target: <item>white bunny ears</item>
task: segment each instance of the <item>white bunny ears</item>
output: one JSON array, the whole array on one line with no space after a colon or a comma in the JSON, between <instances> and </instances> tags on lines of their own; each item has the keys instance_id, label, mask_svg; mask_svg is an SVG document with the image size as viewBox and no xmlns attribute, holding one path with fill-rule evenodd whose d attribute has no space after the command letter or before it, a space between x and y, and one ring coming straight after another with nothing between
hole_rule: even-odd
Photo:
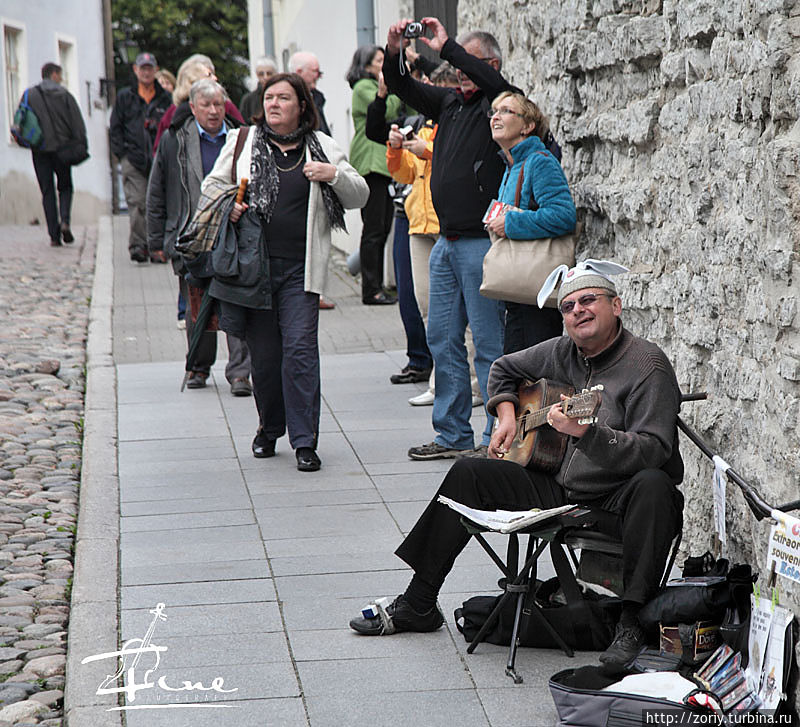
<instances>
[{"instance_id":1,"label":"white bunny ears","mask_svg":"<svg viewBox=\"0 0 800 727\"><path fill-rule=\"evenodd\" d=\"M558 296L558 305L566 295L580 289L594 287L607 289L617 294L613 281L607 276L630 271L627 267L610 261L602 260L588 259L577 263L572 269L563 264L555 268L546 279L537 296L537 301L539 308L543 308L558 284L559 278L563 277Z\"/></svg>"}]
</instances>

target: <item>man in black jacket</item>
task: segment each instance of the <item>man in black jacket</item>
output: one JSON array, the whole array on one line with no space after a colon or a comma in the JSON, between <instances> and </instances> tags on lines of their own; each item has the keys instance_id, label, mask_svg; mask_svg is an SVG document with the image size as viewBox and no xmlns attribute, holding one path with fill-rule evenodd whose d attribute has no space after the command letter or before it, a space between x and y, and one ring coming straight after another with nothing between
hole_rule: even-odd
<instances>
[{"instance_id":1,"label":"man in black jacket","mask_svg":"<svg viewBox=\"0 0 800 727\"><path fill-rule=\"evenodd\" d=\"M419 38L458 70L460 90L431 86L415 81L400 62L407 19L390 27L382 72L390 91L439 125L433 149L431 184L432 199L440 224L440 235L430 255L430 293L427 336L436 371L433 427L437 434L434 442L409 449L409 457L418 460L452 458L472 451L475 445L470 419L472 404L468 361L464 341L466 325L470 325L475 346L474 364L484 402L488 400L486 389L490 364L503 353L503 303L480 296L483 257L491 244L481 219L498 190L504 169L486 117L492 100L502 91L517 90L500 75L501 54L495 38L485 31L464 34L460 44L449 38L443 25L435 18L425 18L421 21L433 34L433 38ZM493 418L488 416L480 447L484 451L490 440Z\"/></svg>"},{"instance_id":2,"label":"man in black jacket","mask_svg":"<svg viewBox=\"0 0 800 727\"><path fill-rule=\"evenodd\" d=\"M147 232L150 257L164 256L171 259L185 300L190 301L189 287L183 275L183 264L175 248L177 238L193 216L200 194L202 180L211 170L224 144L228 129L238 127L240 123L225 114L226 95L222 85L208 78L196 82L191 88L189 101L178 105L169 128L160 141L147 187ZM249 350L243 340L229 334L227 338L229 358L225 373L235 397L251 395ZM216 331L205 331L186 388L204 388L216 356ZM186 331L188 341L192 336L192 316L188 315Z\"/></svg>"},{"instance_id":3,"label":"man in black jacket","mask_svg":"<svg viewBox=\"0 0 800 727\"><path fill-rule=\"evenodd\" d=\"M122 170L123 185L130 219L129 253L132 261L143 262L148 261L145 215L145 201L148 175L151 167L152 151L159 122L171 103L171 97L154 78L158 68L155 57L147 52L138 54L133 70L137 80L137 88L125 88L119 94L110 119L110 139L112 152L119 158Z\"/></svg>"},{"instance_id":4,"label":"man in black jacket","mask_svg":"<svg viewBox=\"0 0 800 727\"><path fill-rule=\"evenodd\" d=\"M73 140L87 148L86 128L77 103L74 98L62 85L62 67L54 63L47 63L41 68L42 82L28 91L28 102L38 118L42 133L42 144L36 149L32 149L32 160L42 196L42 200L51 246L60 246L63 242L70 243L75 240L70 228L71 208L73 189L70 165L63 162L56 152L64 144ZM54 173L57 180L58 202L56 206L56 187L54 183Z\"/></svg>"}]
</instances>

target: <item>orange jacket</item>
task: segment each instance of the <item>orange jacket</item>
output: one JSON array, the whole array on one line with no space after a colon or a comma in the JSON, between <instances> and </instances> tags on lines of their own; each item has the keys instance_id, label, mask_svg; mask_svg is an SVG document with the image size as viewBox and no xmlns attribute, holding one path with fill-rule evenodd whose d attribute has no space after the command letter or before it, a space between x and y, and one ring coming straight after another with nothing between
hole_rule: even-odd
<instances>
[{"instance_id":1,"label":"orange jacket","mask_svg":"<svg viewBox=\"0 0 800 727\"><path fill-rule=\"evenodd\" d=\"M413 152L399 148L393 148L387 144L386 160L388 170L394 179L405 184L412 184L412 189L405 201L405 208L409 223L409 234L439 235L439 222L432 201L430 186L430 176L433 141L438 127L426 124L418 131L418 136L427 142L427 149L424 158L417 157Z\"/></svg>"}]
</instances>

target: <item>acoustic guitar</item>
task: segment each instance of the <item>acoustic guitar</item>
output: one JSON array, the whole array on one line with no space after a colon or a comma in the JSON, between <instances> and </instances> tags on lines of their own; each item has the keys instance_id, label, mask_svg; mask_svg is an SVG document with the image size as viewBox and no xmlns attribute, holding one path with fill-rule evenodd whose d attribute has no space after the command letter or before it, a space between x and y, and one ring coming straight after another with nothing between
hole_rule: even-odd
<instances>
[{"instance_id":1,"label":"acoustic guitar","mask_svg":"<svg viewBox=\"0 0 800 727\"><path fill-rule=\"evenodd\" d=\"M602 384L577 394L572 387L549 380L540 379L534 383L525 380L518 389L519 406L516 411L516 432L510 448L503 458L531 468L551 473L559 469L565 453L568 436L547 425L547 414L552 405L560 402L566 417L578 420L582 424L596 422L595 414L600 407ZM561 393L569 398L559 402Z\"/></svg>"}]
</instances>

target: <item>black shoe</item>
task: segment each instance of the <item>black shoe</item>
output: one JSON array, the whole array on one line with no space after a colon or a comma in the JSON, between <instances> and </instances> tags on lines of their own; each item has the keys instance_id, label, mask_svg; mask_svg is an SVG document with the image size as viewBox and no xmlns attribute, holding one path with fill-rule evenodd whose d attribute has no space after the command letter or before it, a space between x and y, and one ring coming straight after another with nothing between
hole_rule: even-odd
<instances>
[{"instance_id":1,"label":"black shoe","mask_svg":"<svg viewBox=\"0 0 800 727\"><path fill-rule=\"evenodd\" d=\"M207 384L206 383L209 375L205 373L193 371L189 375L187 382L186 387L190 389L196 389L205 388Z\"/></svg>"},{"instance_id":2,"label":"black shoe","mask_svg":"<svg viewBox=\"0 0 800 727\"><path fill-rule=\"evenodd\" d=\"M309 472L318 471L321 467L321 461L315 450L309 447L301 447L296 450L297 470L304 472Z\"/></svg>"},{"instance_id":3,"label":"black shoe","mask_svg":"<svg viewBox=\"0 0 800 727\"><path fill-rule=\"evenodd\" d=\"M440 628L444 622L444 618L438 606L435 606L425 613L420 614L413 610L406 600L405 596L401 594L387 607L385 612L389 618L389 631L381 616L366 619L363 615L351 620L349 624L352 629L363 635L388 635L392 633L407 631L418 632L431 632Z\"/></svg>"},{"instance_id":4,"label":"black shoe","mask_svg":"<svg viewBox=\"0 0 800 727\"><path fill-rule=\"evenodd\" d=\"M629 626L618 623L616 627L615 636L611 645L600 655L599 660L605 664L625 665L635 658L646 644L644 632L638 624Z\"/></svg>"},{"instance_id":5,"label":"black shoe","mask_svg":"<svg viewBox=\"0 0 800 727\"><path fill-rule=\"evenodd\" d=\"M275 456L276 444L276 440L270 439L259 430L254 438L251 446L253 455L256 458L267 458Z\"/></svg>"},{"instance_id":6,"label":"black shoe","mask_svg":"<svg viewBox=\"0 0 800 727\"><path fill-rule=\"evenodd\" d=\"M129 249L130 260L139 263L143 263L149 261L149 256L147 251L144 247L136 246Z\"/></svg>"},{"instance_id":7,"label":"black shoe","mask_svg":"<svg viewBox=\"0 0 800 727\"><path fill-rule=\"evenodd\" d=\"M393 384L401 384L427 382L430 377L431 369L418 369L408 365L403 368L399 374L394 374L390 376L390 382Z\"/></svg>"},{"instance_id":8,"label":"black shoe","mask_svg":"<svg viewBox=\"0 0 800 727\"><path fill-rule=\"evenodd\" d=\"M50 246L53 247L58 247L62 246L62 243L60 239L56 238L50 240Z\"/></svg>"},{"instance_id":9,"label":"black shoe","mask_svg":"<svg viewBox=\"0 0 800 727\"><path fill-rule=\"evenodd\" d=\"M60 228L63 242L69 244L74 242L74 236L70 228L68 223L62 221Z\"/></svg>"},{"instance_id":10,"label":"black shoe","mask_svg":"<svg viewBox=\"0 0 800 727\"><path fill-rule=\"evenodd\" d=\"M362 300L364 305L389 305L397 303L397 298L388 295L384 292L379 292L373 296Z\"/></svg>"}]
</instances>

